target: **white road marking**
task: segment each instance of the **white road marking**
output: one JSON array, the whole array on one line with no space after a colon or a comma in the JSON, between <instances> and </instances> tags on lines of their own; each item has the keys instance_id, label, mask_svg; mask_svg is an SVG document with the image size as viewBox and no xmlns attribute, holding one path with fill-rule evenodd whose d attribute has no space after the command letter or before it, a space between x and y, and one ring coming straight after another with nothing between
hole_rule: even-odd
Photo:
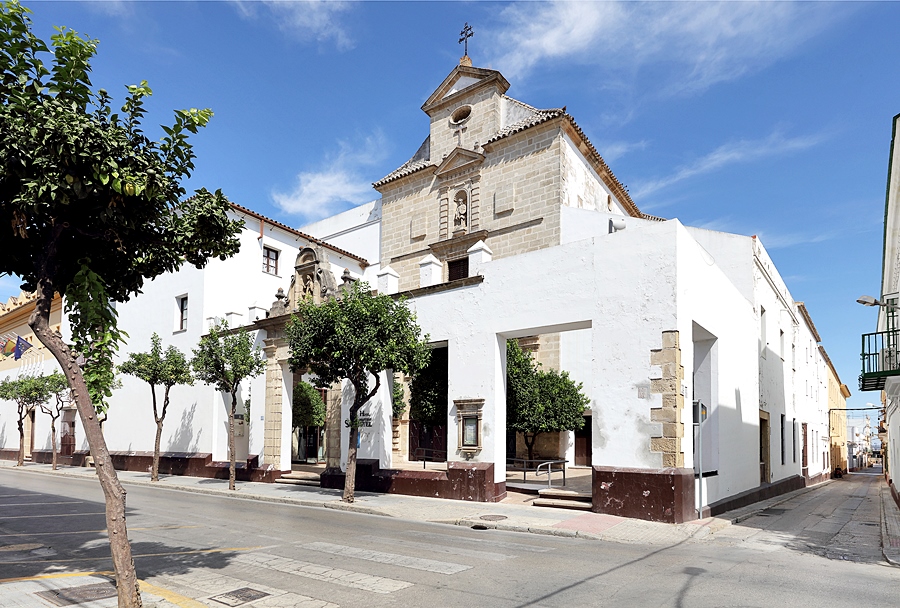
<instances>
[{"instance_id":1,"label":"white road marking","mask_svg":"<svg viewBox=\"0 0 900 608\"><path fill-rule=\"evenodd\" d=\"M483 551L475 549L470 549L445 545L394 538L381 537L368 535L361 538L368 539L388 544L413 547L419 549L424 549L434 553L443 553L493 561L504 561L508 559L514 559L518 556L487 551Z\"/></svg>"},{"instance_id":2,"label":"white road marking","mask_svg":"<svg viewBox=\"0 0 900 608\"><path fill-rule=\"evenodd\" d=\"M475 538L464 536L461 534L445 534L410 530L403 533L406 535L435 540L443 541L452 540L455 542L465 542L479 544L483 546L489 546L493 548L500 548L533 552L550 552L556 549L552 547L543 547L535 545L497 540L495 537L487 538Z\"/></svg>"},{"instance_id":3,"label":"white road marking","mask_svg":"<svg viewBox=\"0 0 900 608\"><path fill-rule=\"evenodd\" d=\"M383 594L389 594L412 586L413 583L350 571L263 553L250 553L237 555L233 561L248 565L273 570L352 588Z\"/></svg>"},{"instance_id":4,"label":"white road marking","mask_svg":"<svg viewBox=\"0 0 900 608\"><path fill-rule=\"evenodd\" d=\"M424 571L450 575L473 568L472 566L408 556L322 542L314 542L300 545L303 549L323 552L341 556L398 566Z\"/></svg>"}]
</instances>

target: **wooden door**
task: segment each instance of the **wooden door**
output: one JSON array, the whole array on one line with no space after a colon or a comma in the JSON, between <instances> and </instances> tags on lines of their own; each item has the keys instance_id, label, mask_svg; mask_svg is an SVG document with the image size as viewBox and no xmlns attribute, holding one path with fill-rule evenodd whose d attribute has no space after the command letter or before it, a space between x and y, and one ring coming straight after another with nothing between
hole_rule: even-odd
<instances>
[{"instance_id":1,"label":"wooden door","mask_svg":"<svg viewBox=\"0 0 900 608\"><path fill-rule=\"evenodd\" d=\"M583 428L575 431L575 451L574 462L575 466L591 466L592 462L592 419L589 415L584 418L584 423Z\"/></svg>"}]
</instances>

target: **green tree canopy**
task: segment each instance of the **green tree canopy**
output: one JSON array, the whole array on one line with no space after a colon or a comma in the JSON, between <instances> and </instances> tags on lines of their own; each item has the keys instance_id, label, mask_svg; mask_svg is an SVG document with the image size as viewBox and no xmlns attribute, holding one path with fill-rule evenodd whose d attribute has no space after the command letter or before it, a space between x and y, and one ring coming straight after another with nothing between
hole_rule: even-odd
<instances>
[{"instance_id":1,"label":"green tree canopy","mask_svg":"<svg viewBox=\"0 0 900 608\"><path fill-rule=\"evenodd\" d=\"M231 406L229 410L229 457L230 463L229 484L230 490L235 490L235 432L234 421L237 405L237 392L243 380L259 375L265 368L265 362L259 350L255 348L253 335L244 330L230 331L226 322L210 327L208 334L202 337L197 348L193 350L194 356L191 363L196 378L201 381L231 395Z\"/></svg>"},{"instance_id":2,"label":"green tree canopy","mask_svg":"<svg viewBox=\"0 0 900 608\"><path fill-rule=\"evenodd\" d=\"M507 428L523 433L530 460L534 458L534 445L538 434L582 429L584 422L584 412L591 401L582 393L582 384L574 382L565 371L543 370L535 363L527 352L523 351L516 340L507 340Z\"/></svg>"},{"instance_id":3,"label":"green tree canopy","mask_svg":"<svg viewBox=\"0 0 900 608\"><path fill-rule=\"evenodd\" d=\"M47 402L51 396L51 388L49 384L48 376L41 375L37 376L25 376L0 382L0 398L15 402L17 406L18 426L20 441L17 466L23 466L25 442L24 431L24 420L33 411Z\"/></svg>"},{"instance_id":4,"label":"green tree canopy","mask_svg":"<svg viewBox=\"0 0 900 608\"><path fill-rule=\"evenodd\" d=\"M302 381L295 385L293 392L292 417L292 424L293 428L304 427L320 427L325 425L326 407L318 390L308 382Z\"/></svg>"},{"instance_id":5,"label":"green tree canopy","mask_svg":"<svg viewBox=\"0 0 900 608\"><path fill-rule=\"evenodd\" d=\"M153 461L151 471L151 481L158 481L161 434L170 401L170 391L173 386L194 384L190 366L184 354L175 347L170 345L163 354L160 337L154 332L151 337L151 350L147 353L130 353L128 359L118 367L121 373L137 377L150 385L154 418L156 425L156 431ZM164 391L162 409L158 409L156 389L157 385L163 387Z\"/></svg>"},{"instance_id":6,"label":"green tree canopy","mask_svg":"<svg viewBox=\"0 0 900 608\"><path fill-rule=\"evenodd\" d=\"M91 62L99 43L61 26L51 38L50 47L33 33L29 11L14 0L0 2L0 226L5 250L0 259L0 274L19 275L24 289L36 292L35 308L28 325L58 361L70 385L107 502L107 522L120 606L141 606L125 522L125 494L112 467L96 413L103 410L114 378L113 356L124 334L117 329L114 302L123 302L140 292L145 280L177 270L185 261L202 268L210 257L226 258L238 251L240 223L228 218L229 204L221 192L202 189L188 199L181 183L194 170L194 155L188 136L207 124L213 113L207 109L178 110L159 142L149 139L142 129L146 98L152 93L146 82L129 86L121 111L113 111L111 96L103 89L94 90L90 80ZM72 333L70 347L49 327L50 304L57 293L63 295ZM83 355L85 371L77 364Z\"/></svg>"},{"instance_id":7,"label":"green tree canopy","mask_svg":"<svg viewBox=\"0 0 900 608\"><path fill-rule=\"evenodd\" d=\"M403 300L396 300L386 294L372 295L367 284L358 282L342 294L341 298L328 300L319 306L305 300L300 302L298 312L287 325L286 334L291 349L290 364L293 370L307 370L316 376L318 386L325 387L347 378L354 388L354 399L346 423L350 428L344 501L353 502L358 430L358 413L361 407L375 395L380 387L380 373L387 370L401 371L412 376L428 362L431 350L422 336L414 315ZM375 377L374 386L370 387L369 376Z\"/></svg>"}]
</instances>

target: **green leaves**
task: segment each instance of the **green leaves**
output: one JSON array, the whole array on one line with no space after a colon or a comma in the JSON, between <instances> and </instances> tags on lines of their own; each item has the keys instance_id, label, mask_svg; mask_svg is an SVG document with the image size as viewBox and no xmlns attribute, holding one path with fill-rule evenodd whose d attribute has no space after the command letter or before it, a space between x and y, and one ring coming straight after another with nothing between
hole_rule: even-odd
<instances>
[{"instance_id":1,"label":"green leaves","mask_svg":"<svg viewBox=\"0 0 900 608\"><path fill-rule=\"evenodd\" d=\"M68 392L68 385L64 376L58 372L49 375L25 376L0 382L0 399L12 401L18 405L20 416L36 408L44 405L53 395Z\"/></svg>"},{"instance_id":2,"label":"green leaves","mask_svg":"<svg viewBox=\"0 0 900 608\"><path fill-rule=\"evenodd\" d=\"M584 411L591 401L582 393L582 384L574 382L565 371L541 370L515 340L507 340L507 428L520 432L534 434L544 432L553 432L581 429L584 423Z\"/></svg>"},{"instance_id":3,"label":"green leaves","mask_svg":"<svg viewBox=\"0 0 900 608\"><path fill-rule=\"evenodd\" d=\"M326 410L325 405L318 390L309 383L302 381L295 385L293 392L292 415L292 427L320 427L325 425Z\"/></svg>"},{"instance_id":4,"label":"green leaves","mask_svg":"<svg viewBox=\"0 0 900 608\"><path fill-rule=\"evenodd\" d=\"M286 326L286 335L291 347L290 366L295 370L307 368L317 377L316 384L322 388L346 378L354 385L361 406L368 398L368 375L391 369L412 375L427 364L431 351L405 301L398 301L386 295L372 296L366 283L357 282L339 299L329 300L320 305L300 301L298 313Z\"/></svg>"},{"instance_id":5,"label":"green leaves","mask_svg":"<svg viewBox=\"0 0 900 608\"><path fill-rule=\"evenodd\" d=\"M254 347L253 335L246 331L229 331L227 323L211 327L208 334L202 337L197 348L192 351L194 355L191 364L196 378L202 382L215 386L221 391L233 394L243 379L256 376L265 370L265 362L259 350Z\"/></svg>"},{"instance_id":6,"label":"green leaves","mask_svg":"<svg viewBox=\"0 0 900 608\"><path fill-rule=\"evenodd\" d=\"M163 354L160 337L154 332L151 337L151 351L146 353L130 353L128 359L119 366L120 373L134 376L152 385L157 385L169 388L176 385L193 385L193 379L190 366L184 354L175 347L170 345Z\"/></svg>"}]
</instances>

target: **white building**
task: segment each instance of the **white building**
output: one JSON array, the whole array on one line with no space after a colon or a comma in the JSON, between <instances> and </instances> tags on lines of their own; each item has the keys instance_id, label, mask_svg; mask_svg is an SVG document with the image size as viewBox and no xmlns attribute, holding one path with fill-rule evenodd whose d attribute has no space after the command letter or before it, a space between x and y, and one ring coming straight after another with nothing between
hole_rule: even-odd
<instances>
[{"instance_id":1,"label":"white building","mask_svg":"<svg viewBox=\"0 0 900 608\"><path fill-rule=\"evenodd\" d=\"M358 479L361 488L491 502L505 497L510 438L506 433L505 340L529 338L544 365L567 370L583 384L591 400L586 431L579 436L564 434L547 447L572 462L593 466L593 510L675 523L695 518L699 510L715 513L823 479L829 470L827 374L815 327L803 303L794 300L758 239L689 227L642 213L565 108L539 110L505 95L510 85L499 72L473 67L466 56L422 106L429 119L428 137L408 162L375 184L381 199L295 231L236 206L235 212L246 219L240 253L233 259L159 278L120 310L120 326L130 334L129 349L146 350L153 330L186 352L195 345L213 317L252 327L268 358L267 374L245 384L252 394L249 421L238 456L259 455L260 477L269 479L291 469L290 395L296 376L288 369L282 305L270 305L277 288L288 290L288 305L312 279L316 298L339 283L345 268L383 293L405 293L436 348L446 348L449 383L445 471L395 470L396 460L410 457L392 438L390 381L363 412L372 422L363 432ZM208 460L226 459L225 397L205 386L175 390L163 442L164 451L209 454ZM152 449L153 427L145 385L130 378L115 396L106 428L110 449L126 455ZM332 390L328 416L325 485L341 485L346 459L348 397L344 390ZM16 443L14 424L0 424L0 454ZM701 426L702 455L695 440L695 400L706 416ZM266 272L267 251L278 251L279 270ZM34 427L41 446L47 434L39 415ZM181 306L187 296L187 327L181 328ZM1 404L0 418L10 421L11 404ZM3 361L0 374L20 371ZM173 464L190 461L170 453Z\"/></svg>"}]
</instances>

